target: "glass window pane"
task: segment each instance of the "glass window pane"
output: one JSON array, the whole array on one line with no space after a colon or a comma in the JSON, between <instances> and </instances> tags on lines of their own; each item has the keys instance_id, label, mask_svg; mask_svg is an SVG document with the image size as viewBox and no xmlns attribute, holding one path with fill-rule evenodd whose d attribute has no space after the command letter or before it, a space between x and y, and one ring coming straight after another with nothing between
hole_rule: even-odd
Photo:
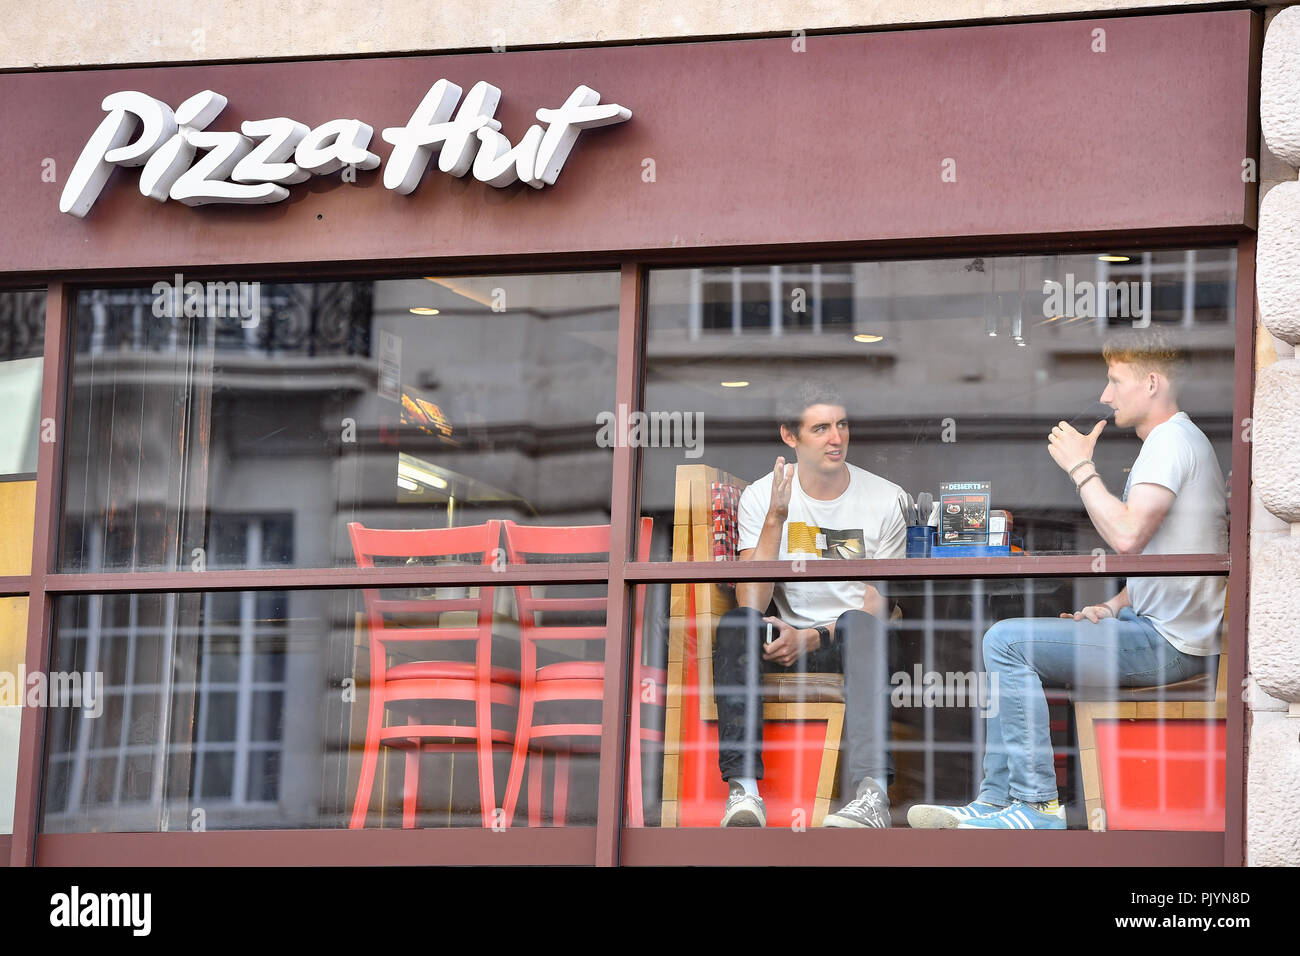
<instances>
[{"instance_id":1,"label":"glass window pane","mask_svg":"<svg viewBox=\"0 0 1300 956\"><path fill-rule=\"evenodd\" d=\"M355 563L348 525L397 529L461 527L494 518L557 526L608 522L613 454L597 440L598 415L613 408L619 280L615 272L282 284L241 282L233 298L199 295L174 299L168 286L82 290L77 298L60 559L64 571L98 571L349 566Z\"/></svg>"},{"instance_id":2,"label":"glass window pane","mask_svg":"<svg viewBox=\"0 0 1300 956\"><path fill-rule=\"evenodd\" d=\"M713 827L765 821L766 827L949 827L961 818L954 809L982 799L990 804L1059 801L1031 819L1056 829L1223 830L1225 817L1226 727L1226 578L1191 579L1217 594L1218 607L1205 613L1209 639L1190 644L1164 635L1151 617L1122 606L1118 620L1095 608L1123 593L1124 578L1102 576L1072 579L892 580L872 583L882 598L872 615L851 607L828 619L829 643L814 632L775 626L771 645L759 610L736 605L736 590L726 582L639 587L643 636L636 650L626 819L630 826ZM1092 607L1100 623L1058 616ZM757 800L744 797L746 777L756 780ZM799 582L832 595L833 582ZM1188 579L1161 578L1173 590Z\"/></svg>"},{"instance_id":3,"label":"glass window pane","mask_svg":"<svg viewBox=\"0 0 1300 956\"><path fill-rule=\"evenodd\" d=\"M29 597L0 597L0 834L12 833L14 807L16 794L18 754L20 727L26 688L17 675L25 673Z\"/></svg>"},{"instance_id":4,"label":"glass window pane","mask_svg":"<svg viewBox=\"0 0 1300 956\"><path fill-rule=\"evenodd\" d=\"M1074 483L1097 471L1093 485L1123 498L1140 452L1149 448L1137 486L1158 486L1171 430L1196 447L1195 486L1181 494L1167 532L1149 543L1148 553L1227 550L1227 480L1231 463L1236 252L1220 248L790 265L757 268L652 270L649 276L644 404L641 448L641 507L656 520L654 560L673 560L674 528L713 519L720 559L755 541L737 521L738 506L715 514L712 488L699 501L682 499L682 487L705 468L743 497L746 487L772 474L776 460L853 477L856 496L865 480L872 486L864 545L883 556L897 550L904 527L944 524L933 511L946 493L958 496L956 513L969 527L943 529L942 544L1014 546L1032 554L1087 554L1130 550L1133 545L1111 532L1109 539L1092 521ZM784 441L780 421L797 425L806 400L843 408L846 429L836 442L794 432ZM761 298L779 294L783 321L776 326L746 320ZM1062 420L1079 432L1059 464L1048 450L1051 431ZM929 502L924 517L895 504L900 492ZM1142 392L1137 379L1154 371L1165 383L1154 397ZM749 527L759 526L771 500L752 500ZM1162 441L1144 444L1156 425L1177 416L1180 422L1156 432ZM1122 365L1122 384L1108 388L1108 368ZM810 512L791 519L816 530L822 528ZM1087 435L1106 421L1089 452ZM824 502L846 490L833 482ZM783 537L781 557L795 556Z\"/></svg>"},{"instance_id":5,"label":"glass window pane","mask_svg":"<svg viewBox=\"0 0 1300 956\"><path fill-rule=\"evenodd\" d=\"M212 594L121 594L60 597L56 606L53 667L89 690L51 698L42 828L47 832L151 831L188 827L201 818L206 829L379 827L594 826L602 714L607 586L603 584L517 587L452 587L273 592L236 592L234 603L217 602ZM490 805L484 812L479 770L477 697L481 692L492 714L483 752ZM420 744L410 817L403 799L409 753ZM370 721L383 670L382 723ZM531 555L545 554L546 541L526 540L522 546ZM131 659L131 667L110 668L107 655ZM575 546L598 551L599 541L581 540ZM604 537L607 558L608 525L593 530ZM153 655L149 667L135 666L144 655ZM523 690L525 671L536 678Z\"/></svg>"},{"instance_id":6,"label":"glass window pane","mask_svg":"<svg viewBox=\"0 0 1300 956\"><path fill-rule=\"evenodd\" d=\"M0 407L5 408L5 426L0 431L0 575L24 575L30 573L35 511L35 476L40 427L40 406L42 381L46 295L44 290L16 292L0 290Z\"/></svg>"}]
</instances>

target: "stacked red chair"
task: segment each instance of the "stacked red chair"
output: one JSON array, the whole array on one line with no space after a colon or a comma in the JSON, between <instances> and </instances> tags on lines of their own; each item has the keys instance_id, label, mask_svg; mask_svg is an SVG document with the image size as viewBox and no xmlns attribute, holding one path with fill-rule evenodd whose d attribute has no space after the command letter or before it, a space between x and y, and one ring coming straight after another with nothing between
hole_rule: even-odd
<instances>
[{"instance_id":1,"label":"stacked red chair","mask_svg":"<svg viewBox=\"0 0 1300 956\"><path fill-rule=\"evenodd\" d=\"M362 765L350 828L365 827L381 746L404 751L403 827L415 827L418 796L420 755L427 751L451 752L469 750L476 751L483 827L491 827L497 803L493 771L493 753L512 746L512 731L493 727L493 706L514 708L518 704L520 675L516 670L491 665L494 587L481 586L476 597L437 599L383 597L380 588L363 589L370 646L369 710ZM347 525L359 568L374 568L376 558L431 559L481 554L481 564L490 566L499 543L501 522L491 521L481 525L447 529L379 530L352 523ZM388 724L389 704L414 701L446 704L451 701L460 718L472 712L473 721L419 723L411 716L407 724ZM406 658L431 654L441 643L473 641L473 661L423 660L392 662L396 651ZM453 611L476 611L473 625L437 627L438 615Z\"/></svg>"},{"instance_id":2,"label":"stacked red chair","mask_svg":"<svg viewBox=\"0 0 1300 956\"><path fill-rule=\"evenodd\" d=\"M605 624L576 626L545 623L549 614L605 611L608 597L537 597L530 585L515 588L521 636L521 684L513 757L503 807L508 825L513 818L522 787L525 767L529 769L529 826L542 825L543 753L554 754L555 765L551 820L554 825L565 825L572 753L598 753L603 725L599 722L558 722L538 720L538 704L581 701L595 702L595 711L604 698L605 665L603 652L596 659L558 662L539 666L538 647L546 641L598 641L602 648L607 634ZM643 725L642 704L664 706L667 673L642 665L644 588L637 588L635 601L628 768L628 811L630 826L643 826L641 742L663 740L663 732ZM527 563L527 556L588 555L609 554L610 526L531 527L504 522L508 560L513 564ZM641 519L637 553L639 561L649 560L653 522L649 517Z\"/></svg>"}]
</instances>

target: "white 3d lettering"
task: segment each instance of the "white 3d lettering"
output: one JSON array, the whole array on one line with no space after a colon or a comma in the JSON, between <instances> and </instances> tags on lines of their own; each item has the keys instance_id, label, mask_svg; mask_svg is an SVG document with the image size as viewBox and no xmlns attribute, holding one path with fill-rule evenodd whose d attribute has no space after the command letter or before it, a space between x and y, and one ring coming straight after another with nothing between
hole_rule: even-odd
<instances>
[{"instance_id":1,"label":"white 3d lettering","mask_svg":"<svg viewBox=\"0 0 1300 956\"><path fill-rule=\"evenodd\" d=\"M239 132L207 130L228 103L223 95L207 89L188 98L173 112L168 105L141 92L125 91L109 94L101 104L107 115L88 140L67 181L60 200L60 211L84 218L98 198L115 166L141 166L140 193L161 202L171 199L193 206L215 203L274 203L289 197L287 186L349 166L369 171L381 165L381 158L367 149L375 131L358 119L335 119L311 129L287 117L242 122ZM385 188L404 194L414 192L437 151L439 171L458 177L471 173L478 181L501 189L521 180L537 190L554 184L582 130L626 122L632 111L617 104L600 104L600 93L580 84L558 109L537 109L535 116L542 125L531 125L516 145L511 145L494 116L502 91L486 82L477 82L461 102L462 88L442 78L431 87L404 126L384 129L380 137L394 147L382 174Z\"/></svg>"},{"instance_id":2,"label":"white 3d lettering","mask_svg":"<svg viewBox=\"0 0 1300 956\"><path fill-rule=\"evenodd\" d=\"M204 130L228 104L225 97L210 90L205 90L184 101L176 111L173 135L158 147L148 159L141 174L139 186L141 193L162 203L169 198L172 187L194 160L196 148L189 140L190 133ZM64 190L64 202L74 187L75 175ZM89 203L93 204L95 196L90 196Z\"/></svg>"}]
</instances>

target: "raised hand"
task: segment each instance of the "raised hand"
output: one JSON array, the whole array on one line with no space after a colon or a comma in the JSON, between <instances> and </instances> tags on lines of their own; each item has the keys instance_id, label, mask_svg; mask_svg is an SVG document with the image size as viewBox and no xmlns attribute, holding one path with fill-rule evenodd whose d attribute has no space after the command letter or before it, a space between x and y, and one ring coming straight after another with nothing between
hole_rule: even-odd
<instances>
[{"instance_id":1,"label":"raised hand","mask_svg":"<svg viewBox=\"0 0 1300 956\"><path fill-rule=\"evenodd\" d=\"M1081 462L1092 459L1094 447L1107 422L1103 419L1099 421L1087 435L1082 434L1065 421L1058 422L1049 435L1049 451L1054 461L1067 472Z\"/></svg>"},{"instance_id":2,"label":"raised hand","mask_svg":"<svg viewBox=\"0 0 1300 956\"><path fill-rule=\"evenodd\" d=\"M773 482L769 507L769 515L784 522L788 515L794 471L794 464L786 464L784 457L777 457L773 473L774 478Z\"/></svg>"}]
</instances>

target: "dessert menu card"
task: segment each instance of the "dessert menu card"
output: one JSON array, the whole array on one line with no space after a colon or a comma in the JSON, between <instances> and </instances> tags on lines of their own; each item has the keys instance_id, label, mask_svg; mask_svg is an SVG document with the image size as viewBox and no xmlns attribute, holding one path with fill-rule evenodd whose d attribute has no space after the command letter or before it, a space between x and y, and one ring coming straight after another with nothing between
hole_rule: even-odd
<instances>
[{"instance_id":1,"label":"dessert menu card","mask_svg":"<svg viewBox=\"0 0 1300 956\"><path fill-rule=\"evenodd\" d=\"M938 537L938 545L974 544L987 545L989 538L990 482L945 482L940 485L940 521Z\"/></svg>"}]
</instances>

